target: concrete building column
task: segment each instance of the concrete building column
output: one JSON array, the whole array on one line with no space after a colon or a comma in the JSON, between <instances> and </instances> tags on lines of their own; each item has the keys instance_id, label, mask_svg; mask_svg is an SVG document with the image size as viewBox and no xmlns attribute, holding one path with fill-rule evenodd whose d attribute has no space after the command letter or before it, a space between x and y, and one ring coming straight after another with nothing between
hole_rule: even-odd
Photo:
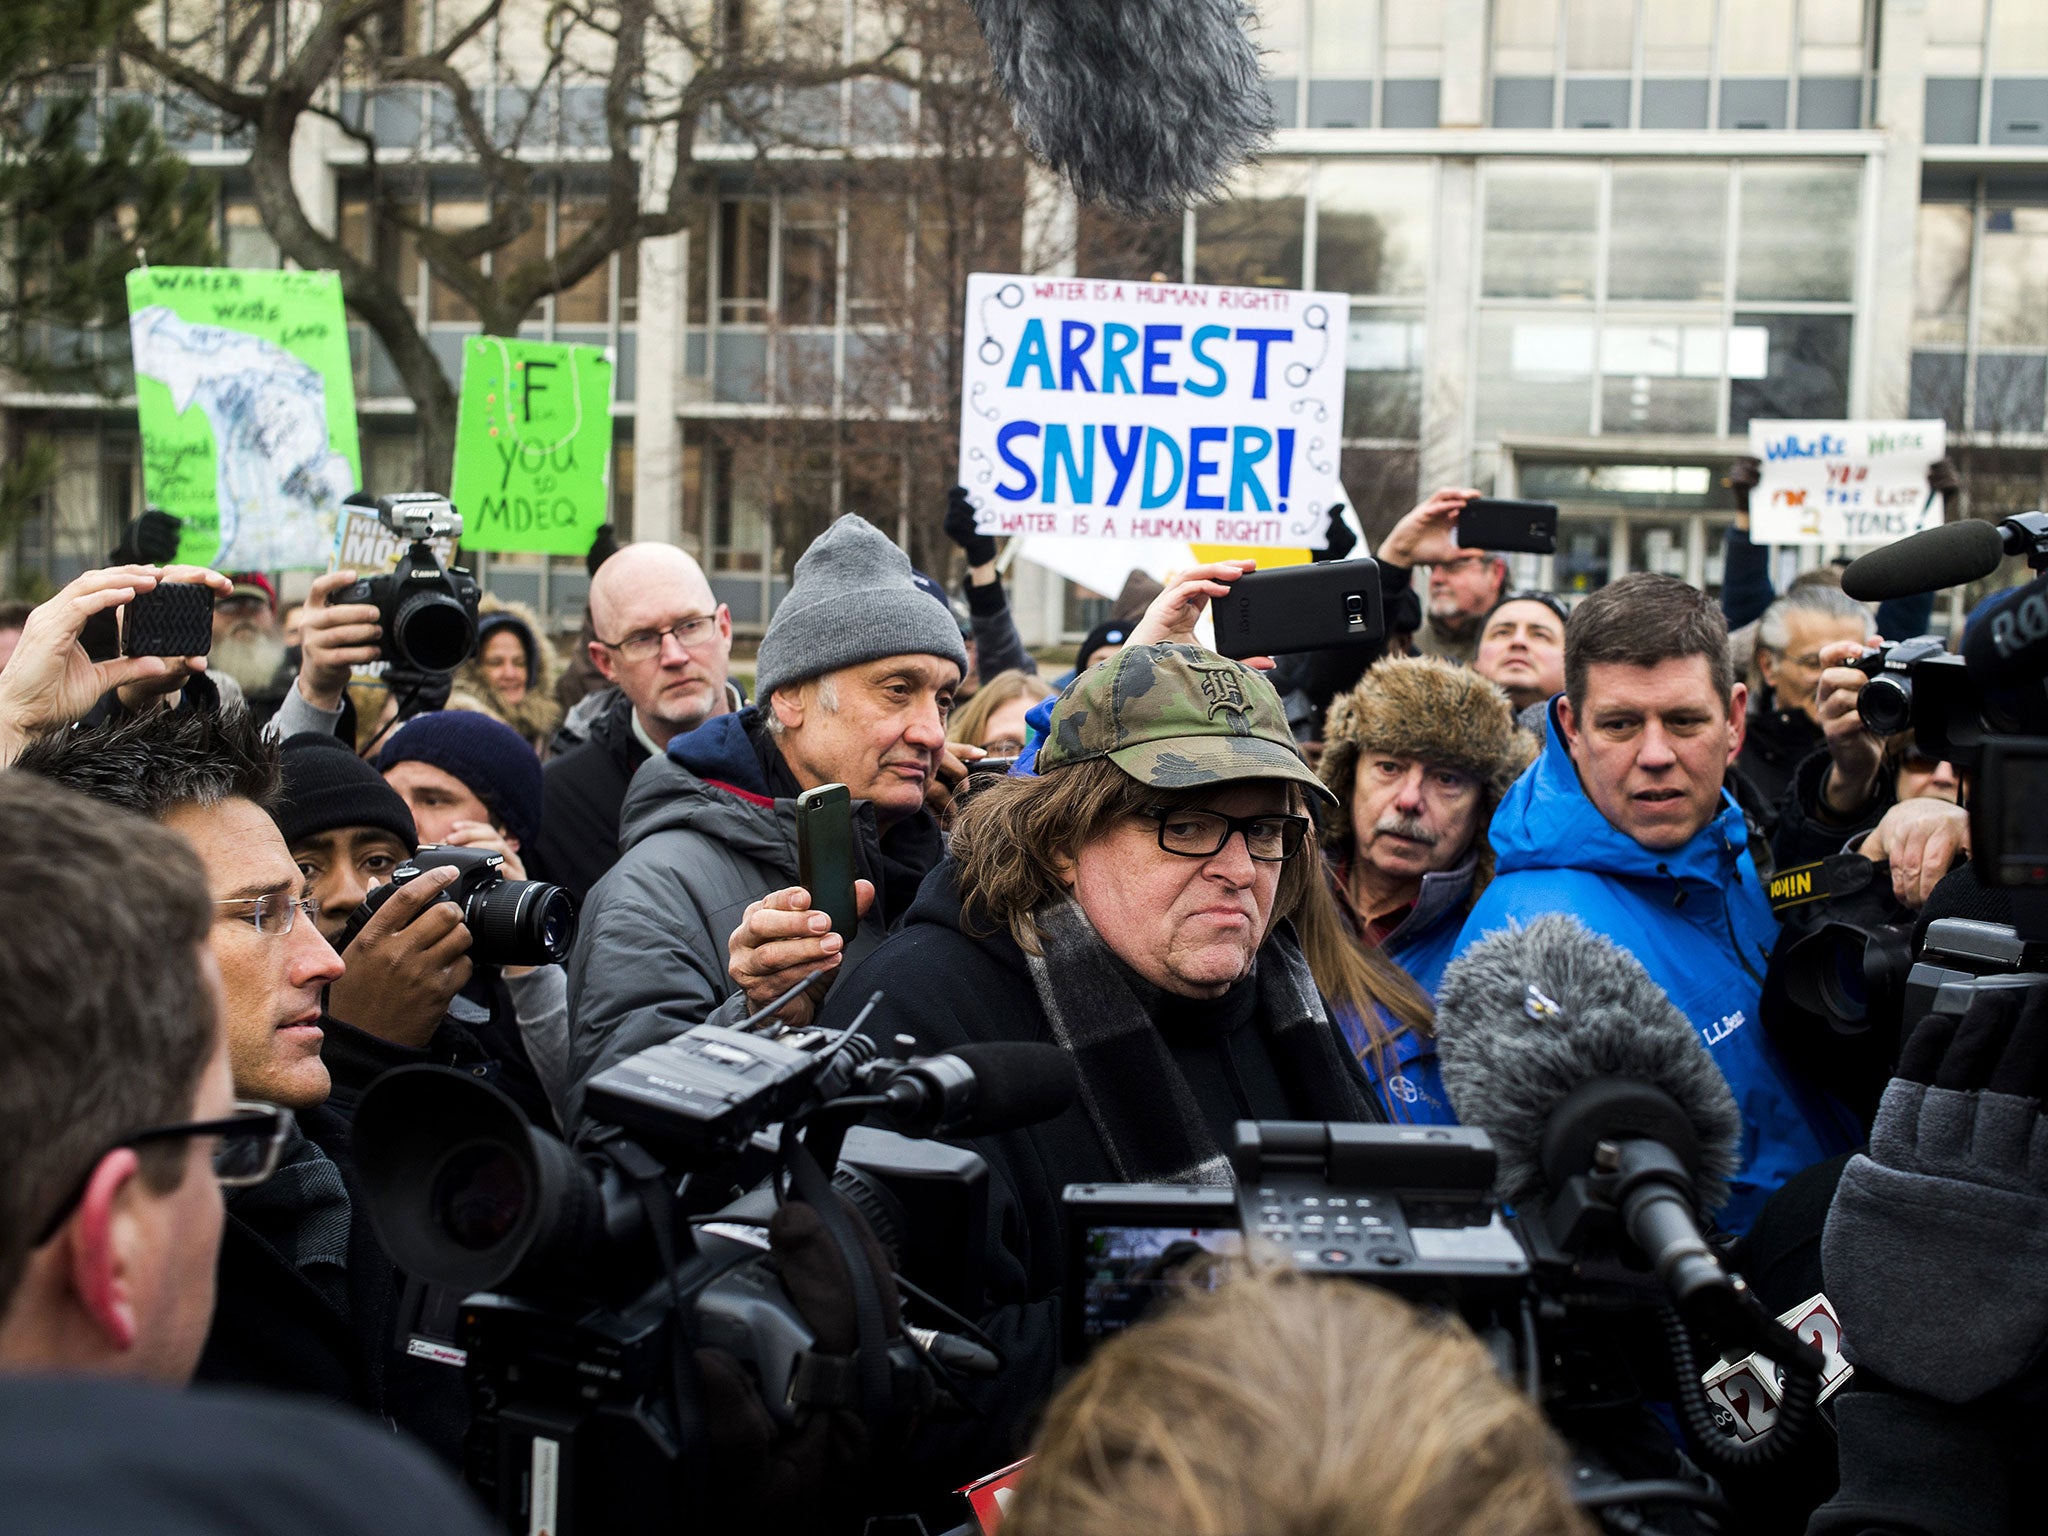
<instances>
[{"instance_id":1,"label":"concrete building column","mask_svg":"<svg viewBox=\"0 0 2048 1536\"><path fill-rule=\"evenodd\" d=\"M344 143L339 125L311 112L301 114L295 123L290 152L290 179L295 192L312 226L330 239L338 230L338 181L328 156Z\"/></svg>"},{"instance_id":2,"label":"concrete building column","mask_svg":"<svg viewBox=\"0 0 2048 1536\"><path fill-rule=\"evenodd\" d=\"M640 242L634 432L633 539L687 546L683 537L681 492L682 427L677 410L682 367L689 263L704 256L691 250L688 230Z\"/></svg>"},{"instance_id":3,"label":"concrete building column","mask_svg":"<svg viewBox=\"0 0 2048 1536\"><path fill-rule=\"evenodd\" d=\"M1470 362L1475 344L1474 311L1478 282L1475 235L1478 195L1477 161L1472 158L1444 158L1439 163L1433 266L1426 299L1426 338L1422 385L1418 490L1425 494L1435 486L1471 484L1473 472L1470 400Z\"/></svg>"},{"instance_id":4,"label":"concrete building column","mask_svg":"<svg viewBox=\"0 0 2048 1536\"><path fill-rule=\"evenodd\" d=\"M1884 0L1879 35L1881 43L1873 124L1886 136L1882 158L1876 170L1870 297L1860 328L1865 338L1867 414L1878 419L1901 419L1909 414L1917 223L1922 174L1926 62L1926 0Z\"/></svg>"},{"instance_id":5,"label":"concrete building column","mask_svg":"<svg viewBox=\"0 0 2048 1536\"><path fill-rule=\"evenodd\" d=\"M1489 32L1486 0L1439 0L1443 21L1443 59L1439 101L1439 125L1444 128L1477 128L1485 126L1487 98L1487 51Z\"/></svg>"}]
</instances>

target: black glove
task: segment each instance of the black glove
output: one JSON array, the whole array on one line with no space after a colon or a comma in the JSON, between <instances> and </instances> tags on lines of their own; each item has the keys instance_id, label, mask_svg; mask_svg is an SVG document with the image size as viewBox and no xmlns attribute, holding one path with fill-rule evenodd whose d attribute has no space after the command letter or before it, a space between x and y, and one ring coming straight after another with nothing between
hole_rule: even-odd
<instances>
[{"instance_id":1,"label":"black glove","mask_svg":"<svg viewBox=\"0 0 2048 1536\"><path fill-rule=\"evenodd\" d=\"M1874 1124L1868 1154L1850 1159L1829 1216L1821 1249L1827 1292L1841 1319L1846 1357L1884 1382L1948 1403L1967 1404L2038 1373L2048 1346L2048 1124L2041 1112L2048 1081L2048 992L2038 988L1979 991L1963 1015L1935 1013L1924 1019L1909 1038Z\"/></svg>"},{"instance_id":2,"label":"black glove","mask_svg":"<svg viewBox=\"0 0 2048 1536\"><path fill-rule=\"evenodd\" d=\"M970 567L992 563L998 555L994 537L976 532L975 511L963 486L956 485L948 492L948 507L942 526L946 536L965 551Z\"/></svg>"},{"instance_id":3,"label":"black glove","mask_svg":"<svg viewBox=\"0 0 2048 1536\"><path fill-rule=\"evenodd\" d=\"M852 1408L797 1407L794 1425L777 1426L743 1364L722 1349L706 1348L695 1351L717 1484L713 1503L731 1517L732 1528L771 1533L858 1529L866 1512L864 1494L876 1464L870 1428ZM811 1205L791 1201L780 1206L769 1223L770 1248L784 1288L814 1334L814 1355L851 1355L859 1333L846 1259ZM877 1282L888 1338L901 1338L900 1303L886 1255L865 1222L842 1199L840 1209L857 1232Z\"/></svg>"},{"instance_id":4,"label":"black glove","mask_svg":"<svg viewBox=\"0 0 2048 1536\"><path fill-rule=\"evenodd\" d=\"M619 547L614 526L609 521L599 528L586 555L586 570L588 575L594 577L600 567L613 555L617 553Z\"/></svg>"},{"instance_id":5,"label":"black glove","mask_svg":"<svg viewBox=\"0 0 2048 1536\"><path fill-rule=\"evenodd\" d=\"M150 507L133 520L124 543L134 551L135 557L139 562L161 565L170 563L176 559L182 530L182 520L158 508Z\"/></svg>"},{"instance_id":6,"label":"black glove","mask_svg":"<svg viewBox=\"0 0 2048 1536\"><path fill-rule=\"evenodd\" d=\"M1356 547L1357 537L1343 518L1341 504L1329 509L1325 549L1312 551L1311 558L1314 563L1343 560Z\"/></svg>"}]
</instances>

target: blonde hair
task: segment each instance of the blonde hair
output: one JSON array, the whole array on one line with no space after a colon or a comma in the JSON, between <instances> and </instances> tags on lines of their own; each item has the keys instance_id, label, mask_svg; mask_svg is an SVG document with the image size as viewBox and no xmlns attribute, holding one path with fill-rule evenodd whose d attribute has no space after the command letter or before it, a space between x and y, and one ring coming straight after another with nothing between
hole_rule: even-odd
<instances>
[{"instance_id":1,"label":"blonde hair","mask_svg":"<svg viewBox=\"0 0 2048 1536\"><path fill-rule=\"evenodd\" d=\"M1501 1378L1489 1354L1461 1323L1426 1314L1374 1287L1278 1273L1234 1279L1210 1294L1195 1294L1111 1340L1055 1398L1004 1524L1004 1536L1125 1536L1144 1530L1210 1536L1588 1536L1592 1528L1571 1504L1560 1446L1536 1407Z\"/></svg>"},{"instance_id":2,"label":"blonde hair","mask_svg":"<svg viewBox=\"0 0 2048 1536\"><path fill-rule=\"evenodd\" d=\"M982 747L991 719L997 711L1019 697L1027 697L1034 703L1052 695L1056 691L1039 676L1011 668L984 682L978 691L955 711L949 723L948 736L950 740Z\"/></svg>"}]
</instances>

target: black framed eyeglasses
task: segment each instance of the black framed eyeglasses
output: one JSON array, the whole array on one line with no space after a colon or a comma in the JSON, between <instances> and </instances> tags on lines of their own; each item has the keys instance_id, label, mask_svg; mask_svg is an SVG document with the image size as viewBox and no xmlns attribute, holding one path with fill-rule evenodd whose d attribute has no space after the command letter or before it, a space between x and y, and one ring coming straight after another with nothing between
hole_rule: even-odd
<instances>
[{"instance_id":1,"label":"black framed eyeglasses","mask_svg":"<svg viewBox=\"0 0 2048 1536\"><path fill-rule=\"evenodd\" d=\"M122 1148L134 1148L197 1136L218 1137L212 1156L212 1173L223 1188L238 1188L263 1183L274 1171L296 1125L291 1110L261 1101L236 1101L232 1115L214 1120L182 1122L146 1128L122 1137L95 1154L86 1172L44 1223L33 1246L40 1247L51 1239L82 1201L94 1170L109 1153Z\"/></svg>"},{"instance_id":2,"label":"black framed eyeglasses","mask_svg":"<svg viewBox=\"0 0 2048 1536\"><path fill-rule=\"evenodd\" d=\"M1143 810L1137 814L1157 823L1159 848L1169 853L1188 858L1209 858L1221 853L1233 835L1243 833L1248 853L1255 862L1281 863L1300 852L1312 824L1309 817L1295 814L1271 814L1248 817L1234 817L1211 811L1160 808Z\"/></svg>"}]
</instances>

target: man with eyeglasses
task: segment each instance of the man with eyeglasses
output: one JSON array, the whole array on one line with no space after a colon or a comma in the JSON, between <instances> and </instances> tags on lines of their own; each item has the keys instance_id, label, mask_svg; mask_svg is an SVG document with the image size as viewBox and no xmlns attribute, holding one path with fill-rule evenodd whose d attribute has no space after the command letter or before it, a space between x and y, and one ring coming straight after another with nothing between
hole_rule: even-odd
<instances>
[{"instance_id":1,"label":"man with eyeglasses","mask_svg":"<svg viewBox=\"0 0 2048 1536\"><path fill-rule=\"evenodd\" d=\"M225 922L193 848L168 829L22 772L0 779L0 1085L0 1504L7 1529L51 1535L145 1530L171 1536L259 1533L478 1536L487 1528L471 1500L429 1460L368 1421L276 1397L184 1390L207 1340L228 1200L256 1193L294 1138L293 1114L279 1105L235 1100L222 973L214 957Z\"/></svg>"},{"instance_id":2,"label":"man with eyeglasses","mask_svg":"<svg viewBox=\"0 0 2048 1536\"><path fill-rule=\"evenodd\" d=\"M760 647L756 672L761 703L679 735L637 773L622 811L619 861L589 894L568 968L572 1067L579 1083L630 1054L706 1021L732 1023L822 970L811 994L792 1000L782 1017L800 1023L846 962L864 955L908 906L944 848L931 805L947 798L965 770L947 749L946 723L967 658L953 614L916 584L908 558L883 532L854 513L829 526L804 553ZM860 919L853 935L835 934L798 883L797 796L827 783L845 785L851 802Z\"/></svg>"},{"instance_id":3,"label":"man with eyeglasses","mask_svg":"<svg viewBox=\"0 0 2048 1536\"><path fill-rule=\"evenodd\" d=\"M1825 723L1819 712L1819 686L1834 647L1867 643L1877 632L1870 610L1831 584L1801 584L1774 600L1760 617L1754 661L1763 686L1751 702L1744 746L1733 767L1731 787L1768 834L1776 825L1779 806L1804 760L1828 744Z\"/></svg>"},{"instance_id":4,"label":"man with eyeglasses","mask_svg":"<svg viewBox=\"0 0 2048 1536\"><path fill-rule=\"evenodd\" d=\"M279 787L278 751L245 712L177 709L39 738L14 766L155 822L180 836L198 856L214 906L208 935L220 978L226 1055L235 1095L291 1109L299 1123L272 1178L229 1195L218 1269L218 1309L199 1364L199 1377L325 1397L395 1421L453 1460L469 1415L458 1369L401 1353L393 1338L402 1279L358 1209L346 1121L327 1104L332 1082L321 1057L324 990L345 973L343 963L319 929L317 906L272 814ZM100 889L103 902L127 901L131 893L116 883ZM111 963L84 947L76 964L88 968Z\"/></svg>"},{"instance_id":5,"label":"man with eyeglasses","mask_svg":"<svg viewBox=\"0 0 2048 1536\"><path fill-rule=\"evenodd\" d=\"M1482 621L1497 604L1506 587L1507 561L1498 554L1463 548L1456 543L1456 520L1466 504L1482 495L1470 487L1438 489L1399 520L1380 545L1376 558L1383 564L1408 570L1423 564L1430 567L1424 622L1413 637L1415 652L1440 657L1471 666L1478 651Z\"/></svg>"},{"instance_id":6,"label":"man with eyeglasses","mask_svg":"<svg viewBox=\"0 0 2048 1536\"><path fill-rule=\"evenodd\" d=\"M947 858L924 884L902 927L825 1000L822 1028L846 1027L876 991L883 998L864 1030L878 1041L907 1032L925 1052L990 1041L1054 1041L1073 1056L1082 1087L1071 1109L1051 1120L976 1143L995 1168L991 1199L1015 1204L991 1213L983 1328L1003 1340L1010 1368L975 1397L994 1425L1025 1421L1049 1394L1067 1253L1061 1190L1070 1183L1137 1181L1230 1183L1228 1153L1238 1119L1373 1120L1367 1084L1332 1027L1290 920L1322 892L1307 806L1334 798L1300 757L1275 689L1245 665L1189 644L1131 644L1072 683L1056 704L1034 775L993 778L957 809Z\"/></svg>"},{"instance_id":7,"label":"man with eyeglasses","mask_svg":"<svg viewBox=\"0 0 2048 1536\"><path fill-rule=\"evenodd\" d=\"M582 707L592 712L586 739L550 759L546 766L539 864L581 902L619 858L620 813L634 774L651 757L661 755L673 738L744 704L728 677L732 635L731 613L715 597L698 563L682 550L658 542L626 544L602 563L591 579L589 602L594 637L587 646L590 660L611 687Z\"/></svg>"}]
</instances>

